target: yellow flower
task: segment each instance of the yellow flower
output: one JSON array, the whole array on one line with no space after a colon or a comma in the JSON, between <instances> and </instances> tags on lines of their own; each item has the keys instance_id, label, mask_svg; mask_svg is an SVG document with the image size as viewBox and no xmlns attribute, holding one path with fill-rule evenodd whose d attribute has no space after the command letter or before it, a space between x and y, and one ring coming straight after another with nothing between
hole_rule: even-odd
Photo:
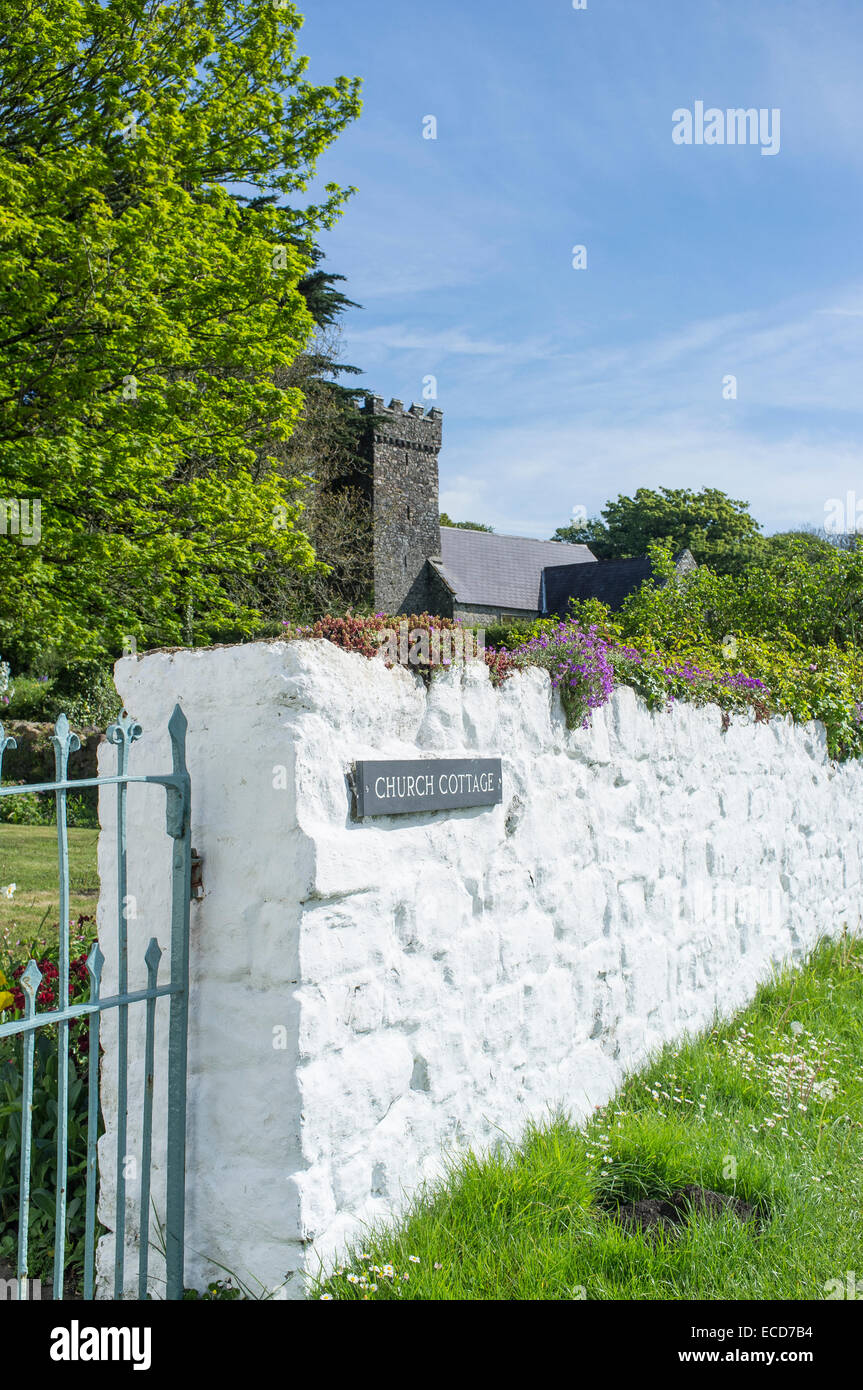
<instances>
[{"instance_id":1,"label":"yellow flower","mask_svg":"<svg viewBox=\"0 0 863 1390\"><path fill-rule=\"evenodd\" d=\"M0 987L4 987L8 985L8 981L4 973L0 969Z\"/></svg>"},{"instance_id":2,"label":"yellow flower","mask_svg":"<svg viewBox=\"0 0 863 1390\"><path fill-rule=\"evenodd\" d=\"M14 996L9 991L0 991L0 1012L1 1012L10 1007L14 1002ZM5 978L2 983L6 983Z\"/></svg>"}]
</instances>

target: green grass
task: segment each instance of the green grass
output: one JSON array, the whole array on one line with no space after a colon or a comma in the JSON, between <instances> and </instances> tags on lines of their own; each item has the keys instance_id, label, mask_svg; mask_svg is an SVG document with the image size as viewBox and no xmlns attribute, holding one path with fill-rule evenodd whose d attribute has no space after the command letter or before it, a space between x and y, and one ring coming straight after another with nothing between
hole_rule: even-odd
<instances>
[{"instance_id":1,"label":"green grass","mask_svg":"<svg viewBox=\"0 0 863 1390\"><path fill-rule=\"evenodd\" d=\"M828 1281L863 1276L863 943L849 936L821 945L805 965L762 988L750 1008L698 1038L664 1050L646 1070L629 1078L613 1101L578 1132L562 1115L529 1129L518 1147L508 1143L497 1154L451 1158L446 1178L420 1195L399 1226L378 1226L349 1251L344 1271L309 1287L310 1298L432 1300L554 1300L825 1299ZM619 1201L667 1194L689 1181L756 1203L760 1219L743 1224L733 1216L693 1215L674 1237L653 1237L625 1231L612 1215ZM391 1265L394 1275L373 1272Z\"/></svg>"},{"instance_id":2,"label":"green grass","mask_svg":"<svg viewBox=\"0 0 863 1390\"><path fill-rule=\"evenodd\" d=\"M11 900L0 892L0 942L6 942L6 952L11 958L19 946L28 944L35 936L47 946L55 942L59 908L57 865L57 832L54 826L22 826L0 823L0 889L14 882L17 888ZM94 915L100 887L96 865L97 829L69 829L70 888L70 915L74 920L79 914Z\"/></svg>"}]
</instances>

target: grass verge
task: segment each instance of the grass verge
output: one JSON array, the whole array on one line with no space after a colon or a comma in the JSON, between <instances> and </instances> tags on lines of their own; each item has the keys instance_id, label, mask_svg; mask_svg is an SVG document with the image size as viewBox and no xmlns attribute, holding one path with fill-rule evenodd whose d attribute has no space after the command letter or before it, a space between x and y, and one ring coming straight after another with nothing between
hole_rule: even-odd
<instances>
[{"instance_id":1,"label":"grass verge","mask_svg":"<svg viewBox=\"0 0 863 1390\"><path fill-rule=\"evenodd\" d=\"M28 945L35 937L48 948L55 943L59 906L57 867L57 834L55 826L10 825L0 823L0 890L13 883L17 886L11 899L0 892L0 940L5 940L8 953L14 955L16 948ZM68 833L70 874L70 917L74 920L80 915L93 915L98 898L99 884L96 862L97 829L70 829Z\"/></svg>"},{"instance_id":2,"label":"grass verge","mask_svg":"<svg viewBox=\"0 0 863 1390\"><path fill-rule=\"evenodd\" d=\"M807 1300L840 1297L849 1270L863 1276L863 1029L863 942L847 935L821 945L801 968L784 971L760 990L751 1006L705 1035L665 1049L647 1069L629 1078L614 1099L579 1131L562 1115L529 1127L521 1143L481 1158L468 1152L450 1160L446 1178L418 1195L401 1224L373 1227L361 1244L352 1245L339 1272L310 1284L310 1298L420 1300ZM617 1205L648 1197L665 1197L688 1182L741 1198L757 1207L757 1220L693 1211L674 1233L628 1231L616 1217Z\"/></svg>"}]
</instances>

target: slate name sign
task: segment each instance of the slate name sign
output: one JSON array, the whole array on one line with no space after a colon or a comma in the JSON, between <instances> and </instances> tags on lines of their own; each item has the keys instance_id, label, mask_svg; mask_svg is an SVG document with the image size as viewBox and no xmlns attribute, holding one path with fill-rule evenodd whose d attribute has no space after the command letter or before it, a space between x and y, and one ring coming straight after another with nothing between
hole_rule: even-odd
<instances>
[{"instance_id":1,"label":"slate name sign","mask_svg":"<svg viewBox=\"0 0 863 1390\"><path fill-rule=\"evenodd\" d=\"M492 805L502 802L502 767L500 759L422 759L403 760L359 761L354 765L353 783L357 818Z\"/></svg>"}]
</instances>

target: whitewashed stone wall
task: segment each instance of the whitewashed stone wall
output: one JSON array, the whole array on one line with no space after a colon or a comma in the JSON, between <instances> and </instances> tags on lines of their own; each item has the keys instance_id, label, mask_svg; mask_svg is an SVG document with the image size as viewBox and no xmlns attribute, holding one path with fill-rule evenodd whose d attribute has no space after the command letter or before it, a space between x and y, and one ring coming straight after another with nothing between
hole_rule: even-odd
<instances>
[{"instance_id":1,"label":"whitewashed stone wall","mask_svg":"<svg viewBox=\"0 0 863 1390\"><path fill-rule=\"evenodd\" d=\"M396 1215L421 1181L441 1173L443 1150L467 1143L481 1149L560 1105L577 1121L611 1096L624 1074L658 1046L743 1004L775 966L858 921L863 767L830 764L821 726L736 721L723 734L717 709L681 706L652 715L631 691L620 690L587 730L568 731L546 674L529 670L494 690L479 663L423 684L414 674L313 642L156 653L116 664L116 687L146 733L133 749L133 771L164 772L170 763L166 724L176 700L188 715L194 846L203 856L204 899L192 906L188 1165L187 1282L202 1286L216 1259L241 1274L301 1295L301 1269L328 1265L367 1220ZM353 759L501 755L505 798L499 807L352 822L345 778ZM138 909L129 924L133 959L140 960L151 934L168 947L170 849L161 790L130 790L130 890ZM113 800L102 810L103 948L113 968ZM116 1098L108 1038L102 1220L110 1228ZM111 1269L111 1237L100 1250L102 1277ZM133 1251L137 1217L130 1206L128 1220ZM164 1203L157 1170L153 1197Z\"/></svg>"}]
</instances>

